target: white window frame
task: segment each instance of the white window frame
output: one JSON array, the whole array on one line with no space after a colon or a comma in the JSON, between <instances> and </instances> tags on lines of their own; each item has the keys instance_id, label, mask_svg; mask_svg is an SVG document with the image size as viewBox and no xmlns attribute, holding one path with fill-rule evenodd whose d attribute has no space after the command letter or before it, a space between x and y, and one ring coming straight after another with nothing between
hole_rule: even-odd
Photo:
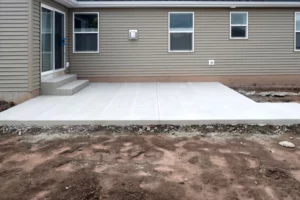
<instances>
[{"instance_id":1,"label":"white window frame","mask_svg":"<svg viewBox=\"0 0 300 200\"><path fill-rule=\"evenodd\" d=\"M171 52L187 53L185 52L194 52L194 34L195 36L194 29L194 23L195 25L194 18L194 12L169 12L168 15L168 50L169 54ZM172 14L192 14L193 18L193 26L192 31L171 31L170 28L170 15ZM192 33L192 50L172 50L170 49L171 33Z\"/></svg>"},{"instance_id":2,"label":"white window frame","mask_svg":"<svg viewBox=\"0 0 300 200\"><path fill-rule=\"evenodd\" d=\"M300 16L300 12L295 12L295 16L294 21L295 25L294 23L294 51L299 52L300 52L300 49L297 49L296 46L296 33L300 33L300 29L299 31L297 31L296 26L296 18L298 13Z\"/></svg>"},{"instance_id":3,"label":"white window frame","mask_svg":"<svg viewBox=\"0 0 300 200\"><path fill-rule=\"evenodd\" d=\"M100 21L99 16L99 12L73 12L73 53L99 53L99 26L100 22L99 21ZM98 25L97 32L79 32L75 32L75 15L77 14L97 14L98 22ZM75 35L76 33L85 34L89 34L87 33L91 34L91 33L95 34L97 33L97 51L76 51L75 48Z\"/></svg>"},{"instance_id":4,"label":"white window frame","mask_svg":"<svg viewBox=\"0 0 300 200\"><path fill-rule=\"evenodd\" d=\"M248 12L238 12L232 11L234 12L230 12L230 39L234 39L243 40L248 39L248 28L249 30L248 23ZM232 27L234 27L235 26L246 26L246 37L232 37ZM232 14L236 14L234 13L241 14L246 14L246 24L231 24L231 20Z\"/></svg>"}]
</instances>

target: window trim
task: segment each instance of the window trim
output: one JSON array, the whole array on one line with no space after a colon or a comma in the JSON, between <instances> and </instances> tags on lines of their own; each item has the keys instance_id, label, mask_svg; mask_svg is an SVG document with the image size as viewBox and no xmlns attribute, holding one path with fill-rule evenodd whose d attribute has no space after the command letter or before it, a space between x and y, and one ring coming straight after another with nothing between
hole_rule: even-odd
<instances>
[{"instance_id":1,"label":"window trim","mask_svg":"<svg viewBox=\"0 0 300 200\"><path fill-rule=\"evenodd\" d=\"M300 12L295 12L294 21L294 51L296 52L300 52L300 49L297 49L296 46L296 33L300 33L300 31L297 31L296 26L296 18L298 13L300 16Z\"/></svg>"},{"instance_id":2,"label":"window trim","mask_svg":"<svg viewBox=\"0 0 300 200\"><path fill-rule=\"evenodd\" d=\"M194 47L194 39L195 35L194 26L195 22L194 21L194 12L168 12L168 52L171 53L193 53L195 48ZM193 25L192 32L190 31L170 31L170 15L172 14L192 14L193 18ZM170 46L171 36L170 38L171 33L192 33L192 50L172 50L171 51Z\"/></svg>"},{"instance_id":3,"label":"window trim","mask_svg":"<svg viewBox=\"0 0 300 200\"><path fill-rule=\"evenodd\" d=\"M230 28L229 26L230 30L230 39L233 40L247 40L248 38L248 33L249 25L248 21L249 17L248 16L248 12L244 11L239 12L233 11L231 11L230 14L230 24L229 22ZM232 13L246 14L246 24L238 24L232 25L231 22ZM246 26L246 37L232 37L232 26Z\"/></svg>"},{"instance_id":4,"label":"window trim","mask_svg":"<svg viewBox=\"0 0 300 200\"><path fill-rule=\"evenodd\" d=\"M99 53L99 40L100 42L99 33L99 24L100 26L99 12L73 12L73 31L72 29L73 33L73 53ZM79 32L82 34L90 34L92 33L97 34L97 40L98 38L97 47L97 51L75 51L75 33L76 35L75 28L75 14L97 14L98 20L98 25L97 32Z\"/></svg>"}]
</instances>

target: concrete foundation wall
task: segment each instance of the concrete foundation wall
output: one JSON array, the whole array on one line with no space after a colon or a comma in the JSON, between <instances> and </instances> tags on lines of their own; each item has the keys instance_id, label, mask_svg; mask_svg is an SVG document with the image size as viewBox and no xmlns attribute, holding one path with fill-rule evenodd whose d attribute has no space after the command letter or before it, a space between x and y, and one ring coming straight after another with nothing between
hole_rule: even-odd
<instances>
[{"instance_id":1,"label":"concrete foundation wall","mask_svg":"<svg viewBox=\"0 0 300 200\"><path fill-rule=\"evenodd\" d=\"M288 86L300 86L300 75L256 75L248 76L250 75L233 76L227 75L229 76L159 76L155 76L126 77L121 76L117 77L93 77L89 78L89 81L94 82L219 82L229 86Z\"/></svg>"},{"instance_id":2,"label":"concrete foundation wall","mask_svg":"<svg viewBox=\"0 0 300 200\"><path fill-rule=\"evenodd\" d=\"M40 94L40 90L39 89L31 92L0 92L0 100L8 101L9 102L11 101L15 103L16 104L18 104L26 101L39 95Z\"/></svg>"}]
</instances>

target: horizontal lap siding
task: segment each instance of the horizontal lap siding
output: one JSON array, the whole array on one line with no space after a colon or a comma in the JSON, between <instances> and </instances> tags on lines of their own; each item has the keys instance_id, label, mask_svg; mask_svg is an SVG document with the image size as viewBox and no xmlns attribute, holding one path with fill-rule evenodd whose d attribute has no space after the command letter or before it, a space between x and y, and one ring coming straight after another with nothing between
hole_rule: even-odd
<instances>
[{"instance_id":1,"label":"horizontal lap siding","mask_svg":"<svg viewBox=\"0 0 300 200\"><path fill-rule=\"evenodd\" d=\"M28 0L1 0L0 3L0 92L9 92L14 91L19 92L28 91L28 5L29 7Z\"/></svg>"},{"instance_id":2,"label":"horizontal lap siding","mask_svg":"<svg viewBox=\"0 0 300 200\"><path fill-rule=\"evenodd\" d=\"M71 72L83 77L140 76L171 76L194 75L254 75L277 74L300 74L300 53L294 52L294 9L243 9L249 12L249 40L229 40L229 17L230 9L198 9L77 9L72 11L96 11L100 13L100 38L99 45L100 53L94 54L73 54L71 45L68 46L70 53ZM168 53L168 11L195 11L195 53ZM136 41L128 41L128 29L138 29L140 38ZM70 11L68 28L72 30L72 14ZM215 59L215 66L208 66L209 59ZM68 43L72 44L72 33Z\"/></svg>"},{"instance_id":3,"label":"horizontal lap siding","mask_svg":"<svg viewBox=\"0 0 300 200\"><path fill-rule=\"evenodd\" d=\"M67 24L68 20L68 8L58 3L53 0L33 0L33 28L33 85L34 89L39 89L40 87L40 72L41 74L40 67L40 19L41 3L42 3L49 6L59 10L65 12L66 22L66 36L68 36L68 28ZM68 54L66 51L66 58L68 58Z\"/></svg>"}]
</instances>

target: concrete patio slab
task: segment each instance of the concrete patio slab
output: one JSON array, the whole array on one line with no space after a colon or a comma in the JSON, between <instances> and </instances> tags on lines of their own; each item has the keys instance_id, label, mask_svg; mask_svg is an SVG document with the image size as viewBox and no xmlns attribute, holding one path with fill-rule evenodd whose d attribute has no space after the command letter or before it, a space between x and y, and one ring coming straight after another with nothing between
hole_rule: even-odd
<instances>
[{"instance_id":1,"label":"concrete patio slab","mask_svg":"<svg viewBox=\"0 0 300 200\"><path fill-rule=\"evenodd\" d=\"M134 124L138 125L161 124L230 124L293 124L300 123L300 104L294 103L257 103L250 99L219 83L204 83L187 82L183 83L92 83L87 87L81 91L71 96L39 96L26 102L0 113L0 125L18 125L22 124L29 125L93 125L97 124L102 125L127 125Z\"/></svg>"}]
</instances>

